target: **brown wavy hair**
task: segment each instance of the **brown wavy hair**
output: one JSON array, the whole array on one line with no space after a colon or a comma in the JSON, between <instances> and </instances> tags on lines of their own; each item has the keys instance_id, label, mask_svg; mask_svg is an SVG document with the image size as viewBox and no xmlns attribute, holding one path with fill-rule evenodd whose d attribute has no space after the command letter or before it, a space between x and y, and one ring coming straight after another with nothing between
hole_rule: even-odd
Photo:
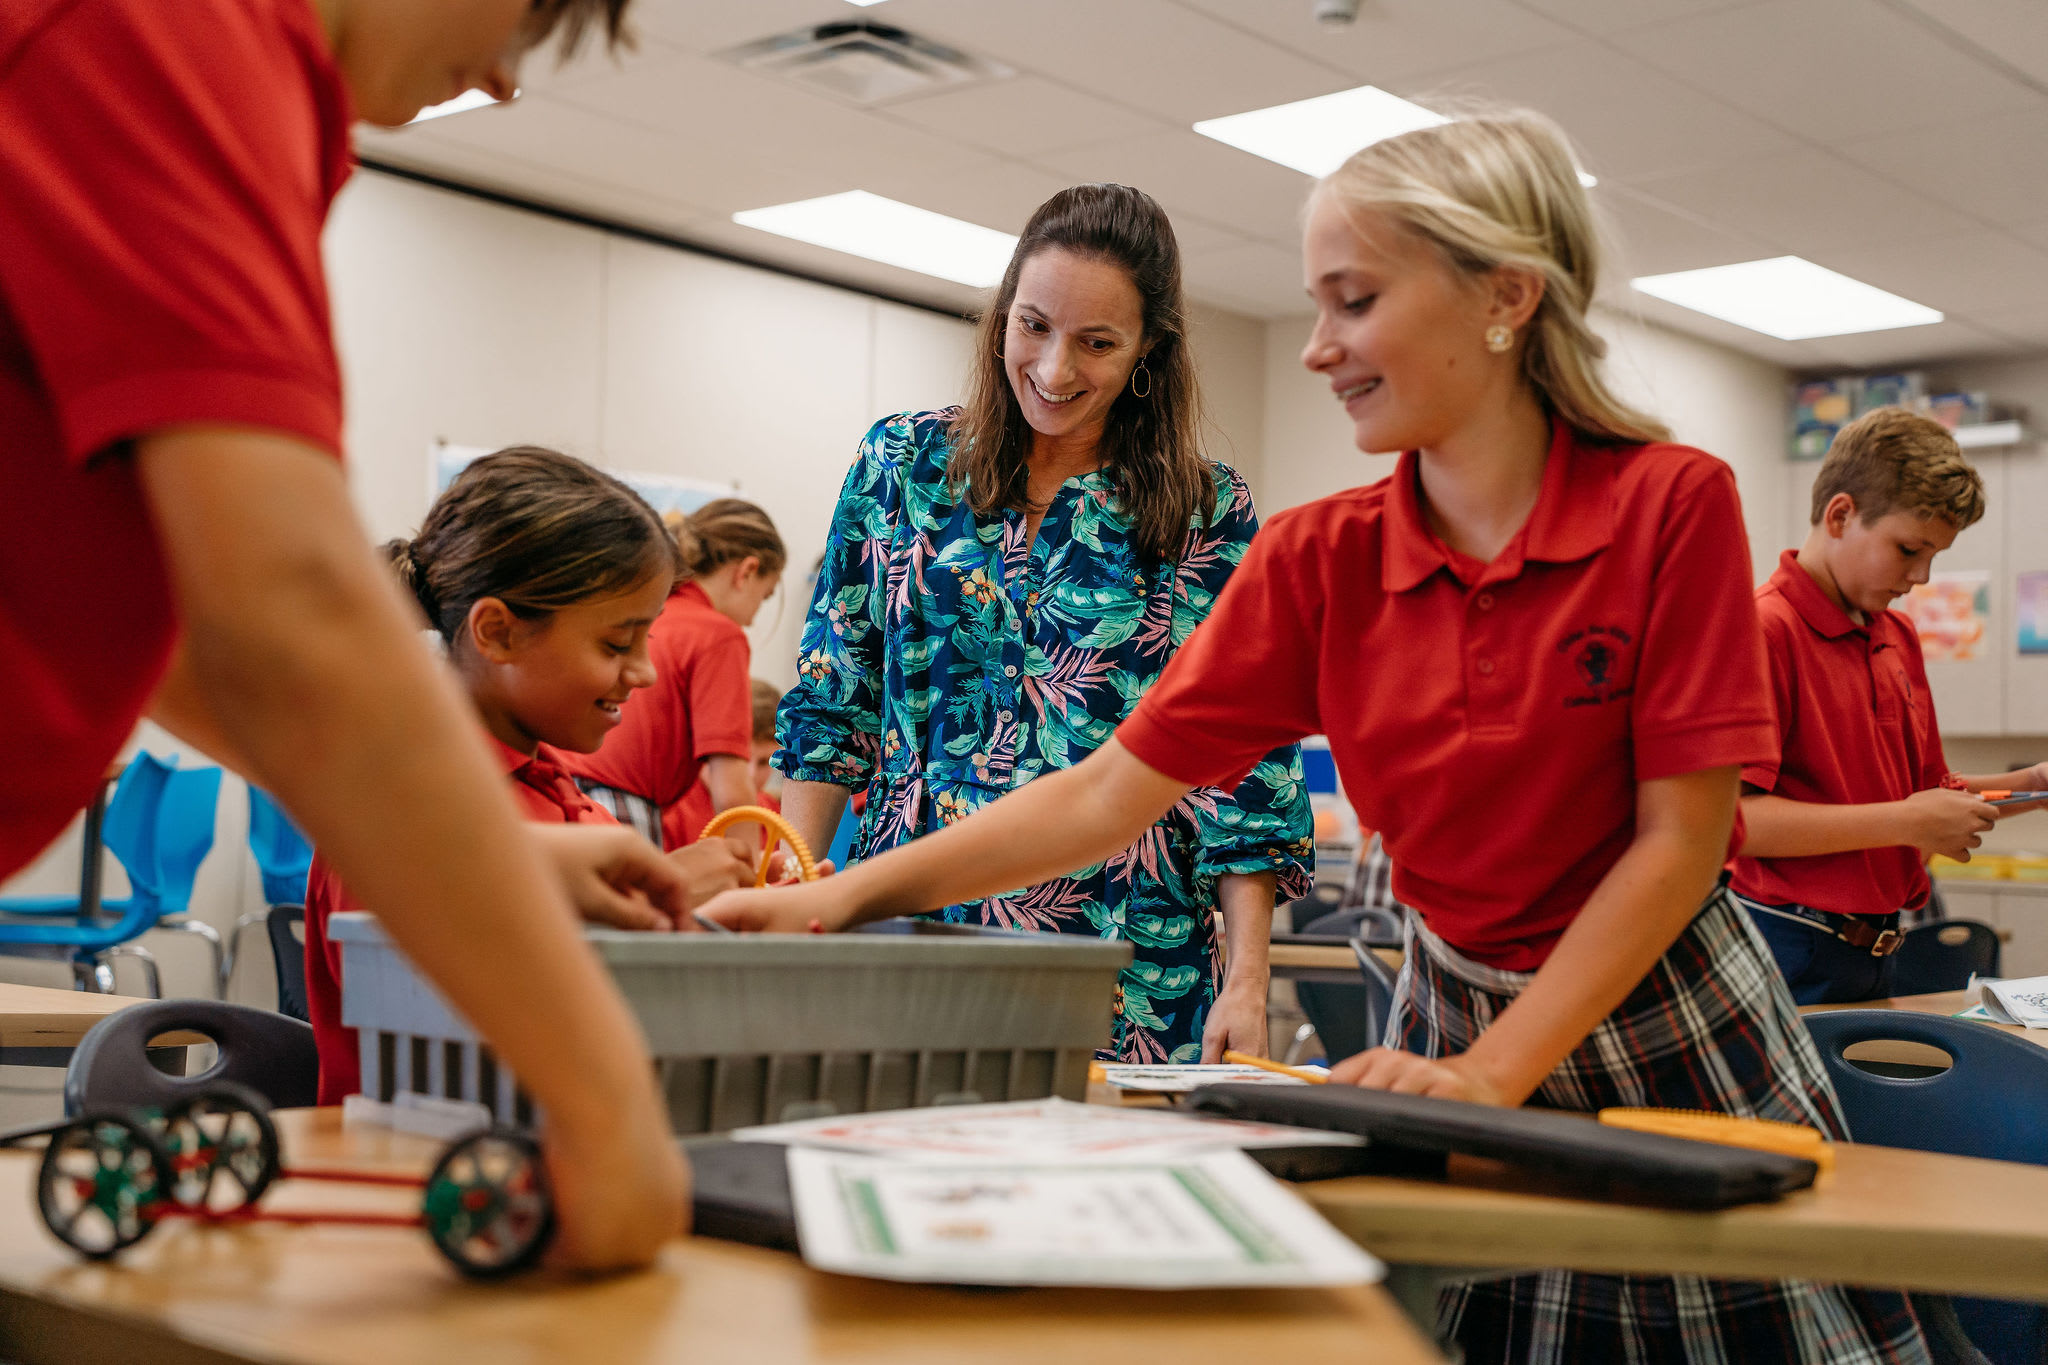
<instances>
[{"instance_id":1,"label":"brown wavy hair","mask_svg":"<svg viewBox=\"0 0 2048 1365\"><path fill-rule=\"evenodd\" d=\"M415 538L389 541L383 549L401 583L445 642L455 642L477 600L496 597L522 620L540 620L567 606L625 591L654 573L672 579L682 568L676 546L652 508L627 485L580 460L544 447L522 446L503 449L468 464L435 501Z\"/></svg>"},{"instance_id":2,"label":"brown wavy hair","mask_svg":"<svg viewBox=\"0 0 2048 1365\"><path fill-rule=\"evenodd\" d=\"M574 55L590 33L601 32L608 48L617 51L634 47L634 37L625 20L625 11L633 0L530 0L524 24L524 35L529 45L537 48L553 37L558 42L558 59L565 62Z\"/></svg>"},{"instance_id":3,"label":"brown wavy hair","mask_svg":"<svg viewBox=\"0 0 2048 1365\"><path fill-rule=\"evenodd\" d=\"M1150 389L1143 398L1126 387L1109 409L1099 453L1140 552L1158 562L1175 557L1197 515L1206 526L1216 511L1212 466L1198 449L1202 402L1187 342L1180 253L1168 216L1148 194L1122 184L1086 184L1060 191L1036 210L1020 238L991 305L979 319L968 400L951 421L951 482L978 515L1035 510L1028 500L1028 460L1034 437L1012 389L1001 350L1022 266L1040 251L1058 249L1111 264L1124 271L1139 295Z\"/></svg>"}]
</instances>

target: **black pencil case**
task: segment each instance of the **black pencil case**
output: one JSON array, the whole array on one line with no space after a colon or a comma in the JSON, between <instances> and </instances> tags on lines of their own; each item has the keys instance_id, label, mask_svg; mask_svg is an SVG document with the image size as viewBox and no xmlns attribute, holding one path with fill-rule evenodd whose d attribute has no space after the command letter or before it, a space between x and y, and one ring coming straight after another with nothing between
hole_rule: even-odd
<instances>
[{"instance_id":1,"label":"black pencil case","mask_svg":"<svg viewBox=\"0 0 2048 1365\"><path fill-rule=\"evenodd\" d=\"M1395 1153L1430 1157L1440 1173L1449 1154L1490 1158L1538 1176L1564 1193L1683 1209L1710 1210L1773 1200L1814 1183L1818 1167L1804 1158L1610 1127L1585 1116L1531 1108L1509 1109L1336 1085L1297 1087L1221 1085L1196 1089L1185 1102L1190 1109L1220 1117L1345 1132L1362 1136L1395 1166Z\"/></svg>"}]
</instances>

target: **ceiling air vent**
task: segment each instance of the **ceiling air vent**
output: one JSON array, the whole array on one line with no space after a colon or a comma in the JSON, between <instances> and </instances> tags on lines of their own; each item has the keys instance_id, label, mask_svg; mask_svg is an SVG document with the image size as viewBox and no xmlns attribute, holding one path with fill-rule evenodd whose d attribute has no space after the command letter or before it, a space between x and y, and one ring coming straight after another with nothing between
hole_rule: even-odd
<instances>
[{"instance_id":1,"label":"ceiling air vent","mask_svg":"<svg viewBox=\"0 0 2048 1365\"><path fill-rule=\"evenodd\" d=\"M1011 69L888 25L865 21L851 21L810 27L745 44L718 55L744 68L778 76L842 100L861 105L875 105L937 93L1013 74Z\"/></svg>"}]
</instances>

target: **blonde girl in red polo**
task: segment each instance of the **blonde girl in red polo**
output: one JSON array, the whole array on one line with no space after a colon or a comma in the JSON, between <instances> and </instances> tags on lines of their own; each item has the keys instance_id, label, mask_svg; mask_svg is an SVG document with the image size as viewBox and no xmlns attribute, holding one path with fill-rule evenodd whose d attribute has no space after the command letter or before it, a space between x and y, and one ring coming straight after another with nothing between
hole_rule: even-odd
<instances>
[{"instance_id":1,"label":"blonde girl in red polo","mask_svg":"<svg viewBox=\"0 0 2048 1365\"><path fill-rule=\"evenodd\" d=\"M1403 451L1389 478L1272 517L1205 623L1109 744L1076 768L1045 777L962 823L811 887L723 895L703 912L734 928L840 926L1022 886L1107 855L1197 784L1228 784L1272 747L1325 732L1363 823L1383 831L1397 899L1413 909L1388 1044L1342 1063L1339 1081L1513 1107L1668 1106L1792 1120L1843 1136L1839 1105L1767 950L1717 879L1730 849L1741 767L1775 746L1736 486L1727 467L1616 400L1599 374L1604 347L1585 319L1599 269L1591 213L1563 135L1538 116L1510 114L1461 120L1372 144L1316 188L1307 213L1304 274L1319 317L1304 358L1350 415L1360 451ZM1545 1272L1446 1290L1438 1324L1472 1362L1926 1362L1928 1351L1904 1297L1829 1286Z\"/></svg>"}]
</instances>

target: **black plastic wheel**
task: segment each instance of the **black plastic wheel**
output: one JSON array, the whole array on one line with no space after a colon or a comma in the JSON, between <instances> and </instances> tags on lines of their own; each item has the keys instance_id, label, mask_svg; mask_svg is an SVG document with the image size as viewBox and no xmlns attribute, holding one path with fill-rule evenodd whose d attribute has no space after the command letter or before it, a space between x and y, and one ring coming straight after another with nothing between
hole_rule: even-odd
<instances>
[{"instance_id":1,"label":"black plastic wheel","mask_svg":"<svg viewBox=\"0 0 2048 1365\"><path fill-rule=\"evenodd\" d=\"M457 1141L440 1158L428 1179L423 1200L423 1221L437 1248L465 1275L486 1279L507 1276L534 1265L555 1231L554 1209L540 1146L527 1132L495 1128Z\"/></svg>"},{"instance_id":2,"label":"black plastic wheel","mask_svg":"<svg viewBox=\"0 0 2048 1365\"><path fill-rule=\"evenodd\" d=\"M97 1115L80 1119L53 1134L43 1155L38 1176L38 1207L47 1226L59 1240L91 1259L106 1259L148 1235L169 1200L174 1166L160 1139L139 1115Z\"/></svg>"},{"instance_id":3,"label":"black plastic wheel","mask_svg":"<svg viewBox=\"0 0 2048 1365\"><path fill-rule=\"evenodd\" d=\"M278 1137L265 1098L248 1086L223 1081L165 1111L162 1140L171 1157L173 1174L169 1196L183 1208L216 1216L227 1216L255 1203L278 1174L281 1162Z\"/></svg>"}]
</instances>

